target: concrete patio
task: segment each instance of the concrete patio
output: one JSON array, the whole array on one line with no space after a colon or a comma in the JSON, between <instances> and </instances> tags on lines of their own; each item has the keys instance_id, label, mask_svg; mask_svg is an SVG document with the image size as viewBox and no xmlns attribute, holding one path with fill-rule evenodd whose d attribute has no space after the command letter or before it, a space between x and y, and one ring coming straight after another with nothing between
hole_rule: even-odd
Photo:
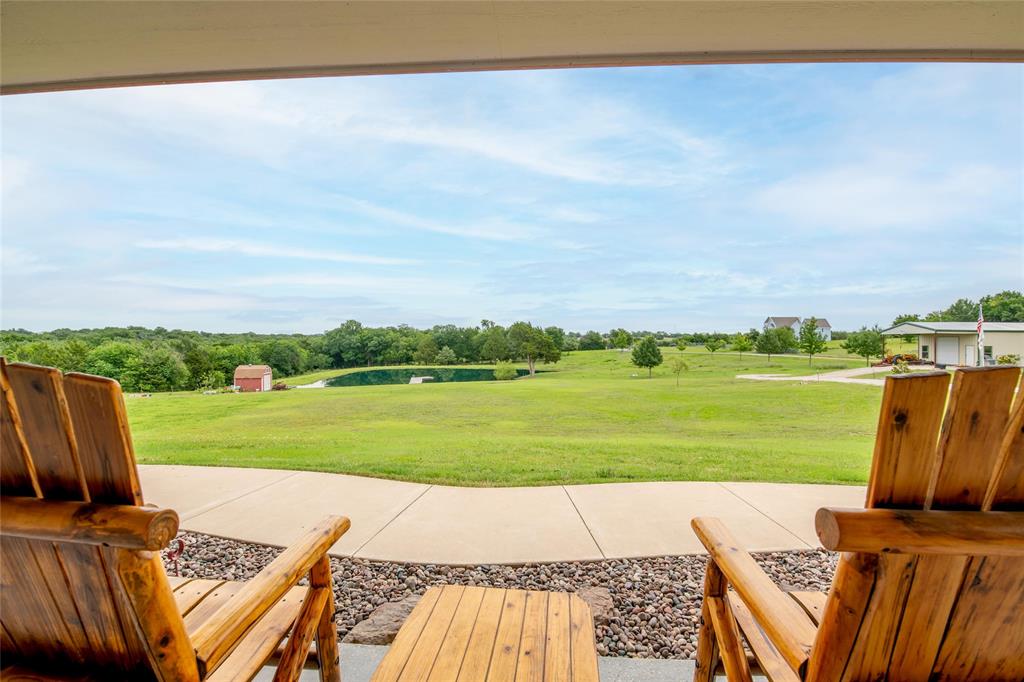
<instances>
[{"instance_id":1,"label":"concrete patio","mask_svg":"<svg viewBox=\"0 0 1024 682\"><path fill-rule=\"evenodd\" d=\"M348 515L353 528L332 548L332 554L398 562L468 565L494 563L509 564L591 560L698 553L703 549L688 525L692 516L711 515L724 519L742 544L752 551L808 549L819 547L812 522L817 508L824 506L862 507L865 487L855 486L754 483L682 482L622 483L521 488L467 488L419 484L326 473L210 467L142 465L140 469L146 502L177 510L183 529L270 545L287 546L326 514Z\"/></svg>"}]
</instances>

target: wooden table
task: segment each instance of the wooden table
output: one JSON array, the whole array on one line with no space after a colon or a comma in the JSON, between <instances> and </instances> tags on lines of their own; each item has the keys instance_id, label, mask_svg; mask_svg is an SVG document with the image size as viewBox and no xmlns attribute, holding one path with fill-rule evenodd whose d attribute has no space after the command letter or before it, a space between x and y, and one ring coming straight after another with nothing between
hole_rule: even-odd
<instances>
[{"instance_id":1,"label":"wooden table","mask_svg":"<svg viewBox=\"0 0 1024 682\"><path fill-rule=\"evenodd\" d=\"M549 682L568 681L591 682L599 679L592 616L589 606L575 594L457 586L430 588L408 617L372 678L372 682L414 681L449 682L507 682L531 680Z\"/></svg>"}]
</instances>

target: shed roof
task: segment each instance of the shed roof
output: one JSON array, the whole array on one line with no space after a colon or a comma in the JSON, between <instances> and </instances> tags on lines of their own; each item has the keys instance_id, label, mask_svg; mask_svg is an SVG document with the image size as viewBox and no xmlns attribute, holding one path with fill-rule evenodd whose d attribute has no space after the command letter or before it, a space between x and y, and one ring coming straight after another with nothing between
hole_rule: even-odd
<instances>
[{"instance_id":1,"label":"shed roof","mask_svg":"<svg viewBox=\"0 0 1024 682\"><path fill-rule=\"evenodd\" d=\"M271 366L266 365L240 365L235 369L234 376L235 379L260 379L267 374L272 372Z\"/></svg>"},{"instance_id":2,"label":"shed roof","mask_svg":"<svg viewBox=\"0 0 1024 682\"><path fill-rule=\"evenodd\" d=\"M977 321L945 321L941 322L925 321L908 321L882 331L882 334L891 336L902 335L929 334L933 333L944 334L960 334L977 333ZM984 332L1024 332L1024 322L984 322Z\"/></svg>"}]
</instances>

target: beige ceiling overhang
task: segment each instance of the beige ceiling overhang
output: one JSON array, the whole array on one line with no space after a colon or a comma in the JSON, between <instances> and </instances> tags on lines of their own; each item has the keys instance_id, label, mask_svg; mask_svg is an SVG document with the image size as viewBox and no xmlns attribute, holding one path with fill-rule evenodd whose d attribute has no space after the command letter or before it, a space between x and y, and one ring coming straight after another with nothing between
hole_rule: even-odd
<instances>
[{"instance_id":1,"label":"beige ceiling overhang","mask_svg":"<svg viewBox=\"0 0 1024 682\"><path fill-rule=\"evenodd\" d=\"M129 2L5 0L0 5L0 87L5 94L150 84L311 76L630 65L764 62L930 60L957 61L1019 61L1024 59L1024 2L1017 0L977 1L735 0L660 2L526 2L510 1L367 2L134 0Z\"/></svg>"}]
</instances>

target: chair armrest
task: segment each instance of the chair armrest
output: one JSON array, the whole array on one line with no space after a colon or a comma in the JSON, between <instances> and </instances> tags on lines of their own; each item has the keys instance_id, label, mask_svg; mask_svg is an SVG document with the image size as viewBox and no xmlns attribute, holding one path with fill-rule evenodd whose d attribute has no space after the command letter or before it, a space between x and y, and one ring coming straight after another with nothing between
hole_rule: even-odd
<instances>
[{"instance_id":1,"label":"chair armrest","mask_svg":"<svg viewBox=\"0 0 1024 682\"><path fill-rule=\"evenodd\" d=\"M262 570L197 629L191 638L202 677L215 669L253 623L257 621L293 586L310 571L312 567L351 526L348 517L331 516L326 518L278 556L274 561Z\"/></svg>"},{"instance_id":2,"label":"chair armrest","mask_svg":"<svg viewBox=\"0 0 1024 682\"><path fill-rule=\"evenodd\" d=\"M709 554L709 560L715 563L792 669L803 675L816 634L816 627L803 610L775 584L746 551L739 548L735 539L718 518L698 517L691 520L691 526Z\"/></svg>"}]
</instances>

